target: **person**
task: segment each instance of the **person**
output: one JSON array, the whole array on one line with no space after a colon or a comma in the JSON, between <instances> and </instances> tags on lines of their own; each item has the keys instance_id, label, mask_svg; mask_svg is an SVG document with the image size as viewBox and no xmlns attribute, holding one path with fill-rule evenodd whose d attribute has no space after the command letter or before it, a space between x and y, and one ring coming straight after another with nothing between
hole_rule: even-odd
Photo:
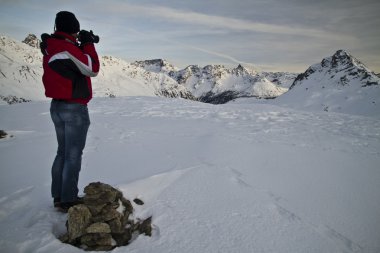
<instances>
[{"instance_id":1,"label":"person","mask_svg":"<svg viewBox=\"0 0 380 253\"><path fill-rule=\"evenodd\" d=\"M81 168L82 155L85 145L90 122L87 104L92 98L92 92L91 77L95 77L98 74L100 65L94 42L98 43L98 37L91 32L83 30L81 32L79 22L73 13L66 11L61 11L56 14L54 33L50 35L45 33L41 35L42 42L40 44L41 51L43 54L43 68L44 72L42 78L46 97L52 98L50 109L51 118L54 124L58 145L58 149L52 166L51 173L52 179L51 190L54 206L65 212L72 206L77 204L81 201L78 196L78 181Z\"/></svg>"}]
</instances>

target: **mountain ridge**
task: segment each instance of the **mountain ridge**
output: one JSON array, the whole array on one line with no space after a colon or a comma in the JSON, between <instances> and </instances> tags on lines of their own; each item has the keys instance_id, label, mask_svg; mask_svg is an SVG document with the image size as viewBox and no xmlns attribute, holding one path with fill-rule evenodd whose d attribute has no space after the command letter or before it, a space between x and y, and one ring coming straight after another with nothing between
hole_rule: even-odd
<instances>
[{"instance_id":1,"label":"mountain ridge","mask_svg":"<svg viewBox=\"0 0 380 253\"><path fill-rule=\"evenodd\" d=\"M202 68L195 65L191 65L181 70L165 60L161 59L154 59L129 63L119 58L112 56L100 56L101 68L97 77L93 79L94 96L154 96L177 97L211 103L224 103L236 98L244 96L263 98L272 98L283 94L287 89L266 79L263 75L239 65L235 68L229 69L221 65L208 65ZM0 43L1 63L0 76L2 80L1 93L4 97L13 96L33 100L44 99L41 83L42 71L42 56L39 50L39 41L35 35L29 34L25 40L21 43L6 36L1 36ZM26 87L18 87L24 81L28 82L23 86L30 86L32 92L25 92ZM191 81L187 82L190 77Z\"/></svg>"},{"instance_id":2,"label":"mountain ridge","mask_svg":"<svg viewBox=\"0 0 380 253\"><path fill-rule=\"evenodd\" d=\"M304 73L298 74L282 72L262 72L239 65L234 68L227 68L222 65L209 65L202 67L195 65L190 65L183 69L179 69L164 59L154 59L129 63L117 57L111 56L100 56L101 67L98 76L93 79L93 89L95 97L138 96L152 96L177 97L214 104L226 103L237 98L249 97L263 99L275 98L273 103L285 106L322 111L328 111L369 115L380 115L380 77L345 50L338 50L331 56L323 58L321 62L311 65ZM41 62L42 56L38 48L38 41L35 36L29 35L22 43L4 36L0 36L0 101L11 103L45 99L41 79L43 71Z\"/></svg>"}]
</instances>

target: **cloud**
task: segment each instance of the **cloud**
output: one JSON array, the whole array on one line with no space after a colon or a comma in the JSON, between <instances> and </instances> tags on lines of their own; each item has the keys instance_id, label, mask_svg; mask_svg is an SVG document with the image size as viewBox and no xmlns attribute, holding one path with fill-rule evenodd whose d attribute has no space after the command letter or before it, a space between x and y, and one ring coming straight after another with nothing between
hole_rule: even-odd
<instances>
[{"instance_id":1,"label":"cloud","mask_svg":"<svg viewBox=\"0 0 380 253\"><path fill-rule=\"evenodd\" d=\"M222 58L234 63L242 64L253 67L256 66L252 63L248 62L244 62L235 58L235 57L228 55L224 53L217 52L215 51L202 48L176 42L179 44L190 49L205 53Z\"/></svg>"},{"instance_id":2,"label":"cloud","mask_svg":"<svg viewBox=\"0 0 380 253\"><path fill-rule=\"evenodd\" d=\"M210 15L192 11L188 11L166 7L150 5L140 5L125 3L116 4L110 4L106 7L113 13L124 13L128 15L156 17L157 18L166 20L178 23L182 23L194 25L225 29L236 31L242 31L253 32L268 33L284 35L291 35L320 38L336 40L342 40L347 39L347 36L323 30L312 28L297 26L280 25L256 22L250 20L246 20L227 17L214 15Z\"/></svg>"},{"instance_id":3,"label":"cloud","mask_svg":"<svg viewBox=\"0 0 380 253\"><path fill-rule=\"evenodd\" d=\"M151 51L156 50L166 57L170 55L181 55L180 61L191 61L204 59L208 61L221 59L227 62L247 64L253 62L266 68L272 64L277 70L277 65L288 69L292 64L294 69L302 69L341 48L348 49L360 49L368 55L374 54L378 47L376 43L379 34L376 29L379 18L373 14L378 5L369 0L364 5L351 0L346 3L341 0L337 0L308 3L298 0L284 2L276 0L270 0L261 2L248 0L241 0L236 8L231 8L232 4L223 5L224 1L213 2L221 8L212 10L212 14L207 14L210 8L203 8L204 2L179 3L175 2L166 6L158 5L153 1L148 1L133 3L116 0L110 0L107 5L91 5L92 11L97 11L97 16L107 28L112 27L108 23L116 24L118 31L123 32L131 39L128 47L142 50L141 46L147 46ZM127 33L130 29L140 31L134 35ZM165 47L158 41L165 42L174 47Z\"/></svg>"},{"instance_id":4,"label":"cloud","mask_svg":"<svg viewBox=\"0 0 380 253\"><path fill-rule=\"evenodd\" d=\"M164 37L162 34L147 34L133 29L129 29L129 32L139 35L141 37L150 37L150 38L154 37L154 39L166 42L167 43L173 44L189 50L196 51L204 53L224 59L230 62L239 64L243 64L246 66L254 66L254 64L247 62L242 61L230 55L212 50L207 49L200 47L195 46Z\"/></svg>"}]
</instances>

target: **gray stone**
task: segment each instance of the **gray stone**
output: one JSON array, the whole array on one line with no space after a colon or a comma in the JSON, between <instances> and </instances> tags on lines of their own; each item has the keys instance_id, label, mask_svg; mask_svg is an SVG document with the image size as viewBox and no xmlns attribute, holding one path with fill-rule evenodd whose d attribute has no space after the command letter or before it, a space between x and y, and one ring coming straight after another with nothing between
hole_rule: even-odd
<instances>
[{"instance_id":1,"label":"gray stone","mask_svg":"<svg viewBox=\"0 0 380 253\"><path fill-rule=\"evenodd\" d=\"M4 138L8 135L4 130L0 130L0 139L3 138Z\"/></svg>"},{"instance_id":2,"label":"gray stone","mask_svg":"<svg viewBox=\"0 0 380 253\"><path fill-rule=\"evenodd\" d=\"M144 234L148 236L151 236L152 234L152 228L151 224L152 220L152 217L150 217L146 219L139 224L138 229L140 233L140 234Z\"/></svg>"},{"instance_id":3,"label":"gray stone","mask_svg":"<svg viewBox=\"0 0 380 253\"><path fill-rule=\"evenodd\" d=\"M58 237L59 240L64 243L69 243L69 234L67 233L64 234Z\"/></svg>"},{"instance_id":4,"label":"gray stone","mask_svg":"<svg viewBox=\"0 0 380 253\"><path fill-rule=\"evenodd\" d=\"M122 215L116 210L111 207L113 206L107 205L101 210L101 211L99 214L94 217L93 216L93 221L96 222L104 222L109 221L115 219L120 219Z\"/></svg>"},{"instance_id":5,"label":"gray stone","mask_svg":"<svg viewBox=\"0 0 380 253\"><path fill-rule=\"evenodd\" d=\"M126 229L122 232L124 233L120 233L112 234L113 239L116 241L118 247L123 246L127 246L132 238L132 231L130 229Z\"/></svg>"},{"instance_id":6,"label":"gray stone","mask_svg":"<svg viewBox=\"0 0 380 253\"><path fill-rule=\"evenodd\" d=\"M91 183L87 186L85 187L84 191L86 195L85 198L93 199L95 198L99 199L100 198L104 201L109 201L105 203L108 203L113 202L118 199L122 198L122 192L118 190L107 184L106 184L99 182L95 182L97 183Z\"/></svg>"},{"instance_id":7,"label":"gray stone","mask_svg":"<svg viewBox=\"0 0 380 253\"><path fill-rule=\"evenodd\" d=\"M94 195L89 195L84 197L84 202L87 204L91 203L96 205L113 203L118 201L118 192L114 191L108 191Z\"/></svg>"},{"instance_id":8,"label":"gray stone","mask_svg":"<svg viewBox=\"0 0 380 253\"><path fill-rule=\"evenodd\" d=\"M140 199L136 198L133 200L134 202L135 203L138 205L144 205L144 202Z\"/></svg>"},{"instance_id":9,"label":"gray stone","mask_svg":"<svg viewBox=\"0 0 380 253\"><path fill-rule=\"evenodd\" d=\"M87 233L91 234L94 233L111 233L111 230L109 224L105 223L97 222L99 223L94 223L87 227L86 232Z\"/></svg>"},{"instance_id":10,"label":"gray stone","mask_svg":"<svg viewBox=\"0 0 380 253\"><path fill-rule=\"evenodd\" d=\"M122 197L121 200L122 204L124 208L123 215L121 219L123 226L127 225L129 216L133 213L133 207L130 201Z\"/></svg>"},{"instance_id":11,"label":"gray stone","mask_svg":"<svg viewBox=\"0 0 380 253\"><path fill-rule=\"evenodd\" d=\"M101 212L102 210L107 204L105 204L93 205L92 202L86 204L86 201L85 203L86 205L89 209L92 215L95 216Z\"/></svg>"},{"instance_id":12,"label":"gray stone","mask_svg":"<svg viewBox=\"0 0 380 253\"><path fill-rule=\"evenodd\" d=\"M111 230L111 233L123 233L124 231L124 227L120 219L114 219L109 221L108 220L108 224Z\"/></svg>"},{"instance_id":13,"label":"gray stone","mask_svg":"<svg viewBox=\"0 0 380 253\"><path fill-rule=\"evenodd\" d=\"M91 234L87 234L82 236L81 239L81 244L85 245L89 247L98 246L112 246L112 238L111 234L105 233L95 233Z\"/></svg>"},{"instance_id":14,"label":"gray stone","mask_svg":"<svg viewBox=\"0 0 380 253\"><path fill-rule=\"evenodd\" d=\"M68 230L69 240L71 242L80 237L86 233L86 229L90 224L92 215L91 214L89 210L85 205L82 204L71 207L68 211L68 221L67 226Z\"/></svg>"},{"instance_id":15,"label":"gray stone","mask_svg":"<svg viewBox=\"0 0 380 253\"><path fill-rule=\"evenodd\" d=\"M124 213L128 213L129 214L133 213L133 207L130 201L123 197L122 196L121 201L122 203L125 208Z\"/></svg>"}]
</instances>

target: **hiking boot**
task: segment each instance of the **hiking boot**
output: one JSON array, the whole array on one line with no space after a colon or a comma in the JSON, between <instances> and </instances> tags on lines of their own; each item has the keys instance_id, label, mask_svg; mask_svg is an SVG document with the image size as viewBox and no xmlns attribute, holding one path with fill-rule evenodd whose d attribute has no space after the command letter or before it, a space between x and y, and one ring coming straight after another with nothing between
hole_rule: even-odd
<instances>
[{"instance_id":1,"label":"hiking boot","mask_svg":"<svg viewBox=\"0 0 380 253\"><path fill-rule=\"evenodd\" d=\"M53 202L54 204L54 208L59 208L61 205L61 199L59 198L54 198Z\"/></svg>"},{"instance_id":2,"label":"hiking boot","mask_svg":"<svg viewBox=\"0 0 380 253\"><path fill-rule=\"evenodd\" d=\"M60 202L60 199L58 198L54 198L54 207L58 209L58 211L62 212L67 213L70 207L80 204L83 204L84 202L82 197L76 197L78 198L74 201L70 202Z\"/></svg>"}]
</instances>

